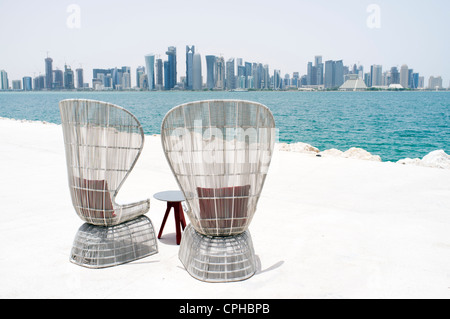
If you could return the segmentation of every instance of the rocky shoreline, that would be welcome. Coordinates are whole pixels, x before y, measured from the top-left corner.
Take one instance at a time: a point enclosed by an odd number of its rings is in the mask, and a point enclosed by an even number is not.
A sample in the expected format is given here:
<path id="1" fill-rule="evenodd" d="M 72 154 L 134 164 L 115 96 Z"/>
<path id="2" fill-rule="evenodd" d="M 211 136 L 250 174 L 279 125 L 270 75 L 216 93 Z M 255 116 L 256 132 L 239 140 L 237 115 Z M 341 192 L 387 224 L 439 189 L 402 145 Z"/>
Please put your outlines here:
<path id="1" fill-rule="evenodd" d="M 345 152 L 337 149 L 333 149 L 322 151 L 311 145 L 302 142 L 290 144 L 284 143 L 277 144 L 277 148 L 279 151 L 303 153 L 314 155 L 318 157 L 335 157 L 348 158 L 379 162 L 383 162 L 380 156 L 371 154 L 370 152 L 360 148 L 351 148 Z M 425 167 L 446 169 L 450 169 L 450 155 L 446 154 L 444 150 L 438 150 L 430 153 L 422 159 L 417 158 L 413 159 L 408 158 L 397 161 L 396 164 L 407 165 L 413 165 Z"/>

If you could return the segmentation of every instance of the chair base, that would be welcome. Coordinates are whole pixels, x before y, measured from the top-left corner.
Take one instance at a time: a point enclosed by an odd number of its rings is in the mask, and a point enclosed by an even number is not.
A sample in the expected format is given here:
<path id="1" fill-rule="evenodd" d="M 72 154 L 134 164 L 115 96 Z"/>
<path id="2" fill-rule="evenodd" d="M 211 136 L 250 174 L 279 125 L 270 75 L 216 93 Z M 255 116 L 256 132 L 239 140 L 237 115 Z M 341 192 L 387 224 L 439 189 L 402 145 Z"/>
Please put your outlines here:
<path id="1" fill-rule="evenodd" d="M 115 226 L 107 227 L 84 224 L 79 230 L 74 241 L 70 261 L 75 264 L 86 268 L 97 269 L 112 267 L 138 260 L 152 255 L 158 253 L 158 249 L 156 235 L 151 221 L 147 216 L 142 216 L 131 221 Z"/>
<path id="2" fill-rule="evenodd" d="M 208 237 L 196 232 L 192 225 L 188 225 L 183 236 L 179 252 L 179 258 L 190 275 L 196 279 L 206 282 L 217 283 L 233 282 L 246 280 L 252 277 L 256 273 L 257 267 L 257 263 L 250 232 L 247 231 L 239 235 L 227 237 Z"/>

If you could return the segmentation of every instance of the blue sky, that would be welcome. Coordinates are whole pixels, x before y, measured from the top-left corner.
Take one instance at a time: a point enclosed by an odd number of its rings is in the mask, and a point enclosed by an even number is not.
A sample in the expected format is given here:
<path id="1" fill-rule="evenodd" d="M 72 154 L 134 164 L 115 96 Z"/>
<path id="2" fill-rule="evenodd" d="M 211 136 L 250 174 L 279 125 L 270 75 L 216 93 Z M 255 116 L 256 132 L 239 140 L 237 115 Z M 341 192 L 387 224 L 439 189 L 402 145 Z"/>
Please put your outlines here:
<path id="1" fill-rule="evenodd" d="M 269 64 L 271 72 L 275 69 L 281 70 L 281 74 L 296 72 L 305 73 L 307 61 L 313 61 L 315 55 L 322 55 L 324 60 L 343 59 L 345 65 L 362 64 L 367 72 L 371 64 L 382 64 L 384 70 L 393 66 L 407 65 L 427 78 L 431 75 L 442 75 L 446 87 L 450 80 L 450 42 L 448 37 L 450 4 L 448 0 L 411 1 L 399 0 L 343 0 L 339 1 L 265 0 L 230 0 L 226 1 L 200 0 L 145 1 L 139 0 L 97 0 L 93 1 L 77 0 L 0 0 L 0 68 L 8 72 L 10 80 L 19 79 L 27 75 L 34 76 L 44 72 L 44 60 L 48 51 L 54 62 L 54 66 L 63 69 L 65 62 L 73 68 L 84 67 L 89 82 L 92 76 L 92 68 L 105 68 L 130 66 L 134 72 L 136 67 L 144 64 L 144 55 L 148 53 L 160 54 L 164 60 L 167 46 L 176 46 L 178 51 L 178 77 L 185 72 L 185 46 L 192 43 L 203 56 L 210 54 L 222 55 L 227 59 L 232 57 L 241 58 L 245 61 Z M 368 13 L 366 8 L 375 3 L 380 9 L 381 27 L 373 29 L 367 26 Z M 72 3 L 80 7 L 80 28 L 69 28 L 66 23 L 69 16 L 67 9 Z"/>

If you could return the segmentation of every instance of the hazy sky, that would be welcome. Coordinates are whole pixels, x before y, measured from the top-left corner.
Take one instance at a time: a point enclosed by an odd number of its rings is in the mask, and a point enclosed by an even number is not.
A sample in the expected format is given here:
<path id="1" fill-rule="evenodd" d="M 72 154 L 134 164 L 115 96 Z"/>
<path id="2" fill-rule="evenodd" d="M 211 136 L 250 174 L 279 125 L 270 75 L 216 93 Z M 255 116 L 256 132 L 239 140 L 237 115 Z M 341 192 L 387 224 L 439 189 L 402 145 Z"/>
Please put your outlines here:
<path id="1" fill-rule="evenodd" d="M 372 64 L 383 64 L 383 71 L 390 67 L 405 64 L 426 77 L 426 84 L 430 75 L 441 75 L 447 88 L 450 78 L 450 43 L 448 34 L 450 29 L 450 0 L 419 1 L 415 0 L 304 0 L 229 0 L 225 1 L 205 0 L 173 0 L 169 1 L 139 0 L 68 0 L 0 0 L 0 69 L 6 70 L 11 80 L 45 73 L 44 60 L 48 51 L 54 62 L 54 68 L 63 69 L 65 62 L 74 69 L 82 66 L 85 70 L 85 82 L 91 82 L 93 68 L 109 68 L 127 66 L 132 67 L 132 82 L 134 86 L 136 66 L 144 65 L 144 54 L 155 53 L 166 59 L 165 52 L 168 46 L 177 46 L 178 77 L 185 75 L 185 46 L 191 43 L 202 56 L 203 72 L 206 76 L 205 54 L 223 55 L 226 60 L 232 57 L 269 65 L 271 74 L 275 68 L 281 70 L 281 74 L 296 72 L 305 74 L 307 61 L 314 61 L 314 55 L 323 55 L 323 61 L 343 59 L 345 65 L 362 64 L 367 72 Z M 80 8 L 80 28 L 70 28 L 67 21 L 72 14 L 66 10 L 73 3 Z M 370 28 L 366 21 L 375 13 L 366 11 L 372 3 L 380 9 L 380 28 Z"/>

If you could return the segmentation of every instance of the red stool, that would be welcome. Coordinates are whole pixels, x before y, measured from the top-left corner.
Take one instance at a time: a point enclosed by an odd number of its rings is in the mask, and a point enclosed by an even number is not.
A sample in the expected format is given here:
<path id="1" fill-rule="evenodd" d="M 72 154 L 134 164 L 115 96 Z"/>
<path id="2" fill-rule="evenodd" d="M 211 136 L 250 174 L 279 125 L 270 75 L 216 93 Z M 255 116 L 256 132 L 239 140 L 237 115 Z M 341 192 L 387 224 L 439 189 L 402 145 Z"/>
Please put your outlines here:
<path id="1" fill-rule="evenodd" d="M 184 230 L 186 227 L 186 223 L 182 206 L 182 204 L 185 200 L 182 192 L 178 191 L 166 191 L 168 192 L 163 192 L 155 194 L 154 198 L 158 200 L 167 202 L 167 208 L 161 227 L 158 237 L 158 239 L 161 239 L 165 225 L 167 221 L 169 215 L 172 208 L 174 209 L 175 220 L 177 245 L 180 245 L 181 241 L 182 233 L 181 228 Z"/>

